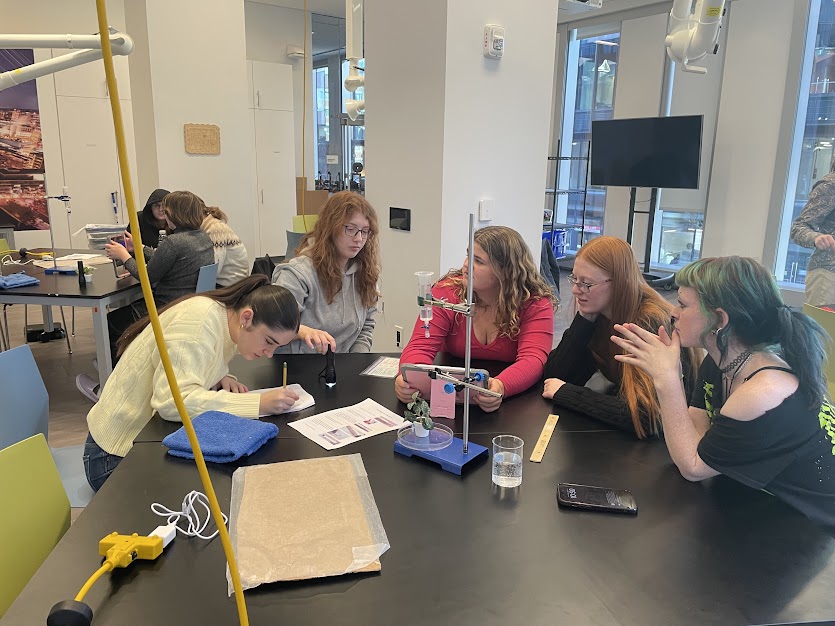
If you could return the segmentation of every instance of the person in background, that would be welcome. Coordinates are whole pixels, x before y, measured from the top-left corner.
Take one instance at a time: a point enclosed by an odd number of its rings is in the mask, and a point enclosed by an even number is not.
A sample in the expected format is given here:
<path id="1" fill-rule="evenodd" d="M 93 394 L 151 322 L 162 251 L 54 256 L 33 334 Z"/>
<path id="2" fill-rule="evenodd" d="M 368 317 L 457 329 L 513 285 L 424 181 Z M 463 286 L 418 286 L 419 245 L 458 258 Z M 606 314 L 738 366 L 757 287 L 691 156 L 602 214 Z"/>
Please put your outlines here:
<path id="1" fill-rule="evenodd" d="M 806 206 L 792 224 L 790 232 L 790 240 L 801 246 L 814 249 L 806 268 L 805 291 L 805 301 L 815 306 L 835 305 L 835 236 L 835 172 L 831 172 L 813 184 Z"/>
<path id="2" fill-rule="evenodd" d="M 489 412 L 498 409 L 504 398 L 523 392 L 538 381 L 553 340 L 554 311 L 558 303 L 554 292 L 541 276 L 528 247 L 517 231 L 503 226 L 490 226 L 477 230 L 474 235 L 473 268 L 469 267 L 466 258 L 462 268 L 450 271 L 432 287 L 432 296 L 453 303 L 463 302 L 466 297 L 468 275 L 472 272 L 474 308 L 471 354 L 472 359 L 487 359 L 511 364 L 489 381 L 488 388 L 499 393 L 501 398 L 475 392 L 470 396 L 482 409 Z M 427 339 L 422 321 L 418 316 L 411 339 L 401 355 L 400 363 L 431 364 L 441 350 L 459 358 L 464 356 L 466 339 L 466 320 L 463 315 L 434 306 Z M 428 380 L 410 386 L 400 374 L 395 379 L 396 394 L 401 401 L 410 402 L 413 394 L 419 390 L 424 397 L 430 397 Z"/>
<path id="3" fill-rule="evenodd" d="M 278 351 L 297 353 L 326 352 L 329 345 L 334 352 L 371 352 L 378 297 L 377 284 L 381 270 L 377 237 L 379 230 L 376 212 L 364 197 L 352 192 L 344 191 L 332 195 L 323 206 L 313 230 L 302 238 L 297 256 L 276 266 L 272 278 L 273 283 L 287 288 L 295 296 L 301 311 L 301 324 L 297 339 Z"/>
<path id="4" fill-rule="evenodd" d="M 157 248 L 159 244 L 159 235 L 160 231 L 166 231 L 168 226 L 162 206 L 162 201 L 170 191 L 163 189 L 155 189 L 150 195 L 142 211 L 138 216 L 141 237 L 143 245 L 153 248 Z M 130 233 L 130 225 L 127 226 L 127 232 Z"/>
<path id="5" fill-rule="evenodd" d="M 616 325 L 612 339 L 623 351 L 616 359 L 641 369 L 653 379 L 659 400 L 666 444 L 672 459 L 685 479 L 696 482 L 722 473 L 750 487 L 766 491 L 794 507 L 835 536 L 835 409 L 826 398 L 826 383 L 822 368 L 829 338 L 817 323 L 802 313 L 791 311 L 784 303 L 772 273 L 753 259 L 740 257 L 706 258 L 686 266 L 677 275 L 679 305 L 673 311 L 675 329 L 672 336 L 662 327 L 656 335 L 634 324 Z M 680 352 L 682 347 L 703 347 L 708 353 L 698 373 L 698 383 L 689 400 L 681 381 Z"/>
<path id="6" fill-rule="evenodd" d="M 558 346 L 551 352 L 545 365 L 543 397 L 552 400 L 555 413 L 561 406 L 574 410 L 643 438 L 660 435 L 662 427 L 660 409 L 651 377 L 642 370 L 630 364 L 621 364 L 615 357 L 619 350 L 610 340 L 615 324 L 633 322 L 653 333 L 670 321 L 672 306 L 645 282 L 631 247 L 624 241 L 614 237 L 602 236 L 589 241 L 577 252 L 572 273 L 568 277 L 574 299 L 575 314 L 571 325 L 565 332 Z M 687 393 L 693 391 L 699 358 L 694 350 L 681 350 L 681 359 Z"/>
<path id="7" fill-rule="evenodd" d="M 209 235 L 214 247 L 214 257 L 218 267 L 216 283 L 219 287 L 228 286 L 249 275 L 249 264 L 247 251 L 241 240 L 228 225 L 228 217 L 222 210 L 216 207 L 204 207 L 205 217 L 200 228 Z"/>
<path id="8" fill-rule="evenodd" d="M 299 310 L 294 298 L 287 290 L 270 284 L 268 277 L 257 275 L 242 280 L 227 288 L 182 297 L 160 311 L 160 319 L 168 352 L 186 409 L 192 417 L 209 410 L 225 411 L 242 417 L 257 419 L 259 415 L 280 413 L 291 407 L 298 398 L 294 391 L 278 388 L 262 393 L 252 393 L 229 373 L 228 364 L 237 353 L 248 360 L 264 357 L 271 358 L 276 347 L 287 343 L 295 337 L 299 322 Z M 89 431 L 83 459 L 88 482 L 96 492 L 131 448 L 133 441 L 156 411 L 165 420 L 179 422 L 180 418 L 161 362 L 153 331 L 146 317 L 130 327 L 120 339 L 119 352 L 121 359 L 104 386 L 101 397 L 88 413 L 87 420 Z"/>

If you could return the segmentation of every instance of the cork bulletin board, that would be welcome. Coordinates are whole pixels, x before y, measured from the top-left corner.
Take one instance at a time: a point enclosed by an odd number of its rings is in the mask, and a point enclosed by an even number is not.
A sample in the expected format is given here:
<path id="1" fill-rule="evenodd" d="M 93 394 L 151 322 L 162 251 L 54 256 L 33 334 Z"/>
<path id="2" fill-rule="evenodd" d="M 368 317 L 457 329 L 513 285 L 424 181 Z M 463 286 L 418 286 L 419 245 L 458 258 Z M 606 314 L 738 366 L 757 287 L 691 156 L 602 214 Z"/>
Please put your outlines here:
<path id="1" fill-rule="evenodd" d="M 185 149 L 188 154 L 209 155 L 220 155 L 220 131 L 219 126 L 208 124 L 184 124 L 184 135 Z"/>

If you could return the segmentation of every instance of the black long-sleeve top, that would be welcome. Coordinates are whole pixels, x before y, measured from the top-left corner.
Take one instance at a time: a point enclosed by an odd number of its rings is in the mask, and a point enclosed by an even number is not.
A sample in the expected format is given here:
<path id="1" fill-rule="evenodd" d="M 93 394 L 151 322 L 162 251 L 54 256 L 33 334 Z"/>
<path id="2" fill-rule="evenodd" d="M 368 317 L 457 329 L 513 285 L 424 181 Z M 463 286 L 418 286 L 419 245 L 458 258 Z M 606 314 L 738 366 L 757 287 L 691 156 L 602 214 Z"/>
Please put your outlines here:
<path id="1" fill-rule="evenodd" d="M 550 353 L 544 368 L 544 378 L 559 378 L 566 383 L 554 394 L 552 406 L 569 408 L 622 430 L 636 434 L 628 403 L 620 394 L 620 363 L 614 362 L 607 367 L 601 367 L 591 350 L 591 342 L 598 325 L 604 324 L 608 326 L 609 321 L 600 315 L 595 322 L 589 321 L 578 313 L 565 333 L 557 347 Z M 614 383 L 613 394 L 601 393 L 584 386 L 595 373 L 601 369 L 608 380 Z M 692 386 L 691 365 L 687 351 L 682 350 L 682 370 L 684 374 L 686 397 L 690 397 Z M 641 412 L 640 419 L 645 432 L 651 432 L 649 416 Z M 651 332 L 657 332 L 658 328 L 646 328 Z"/>

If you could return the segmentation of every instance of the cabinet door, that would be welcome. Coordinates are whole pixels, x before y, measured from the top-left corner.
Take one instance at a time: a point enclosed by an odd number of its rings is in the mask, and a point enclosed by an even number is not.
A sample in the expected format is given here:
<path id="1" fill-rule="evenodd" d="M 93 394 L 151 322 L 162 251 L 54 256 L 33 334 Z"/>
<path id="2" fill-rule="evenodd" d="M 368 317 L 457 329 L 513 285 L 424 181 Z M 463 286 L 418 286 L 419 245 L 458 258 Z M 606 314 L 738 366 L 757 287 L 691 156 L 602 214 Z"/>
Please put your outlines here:
<path id="1" fill-rule="evenodd" d="M 104 99 L 58 96 L 57 100 L 59 116 L 63 123 L 61 127 L 61 147 L 65 176 L 65 184 L 71 197 L 70 231 L 74 232 L 88 223 L 116 224 L 118 217 L 112 206 L 111 193 L 119 191 L 117 156 L 109 101 Z M 66 228 L 67 218 L 60 202 L 52 200 L 50 204 L 52 221 L 61 231 Z M 82 234 L 72 240 L 75 247 L 86 247 L 87 243 Z M 50 195 L 58 195 L 61 189 L 49 189 Z"/>
<path id="2" fill-rule="evenodd" d="M 292 112 L 263 110 L 255 109 L 255 125 L 256 164 L 258 193 L 257 197 L 258 209 L 258 237 L 261 253 L 282 255 L 286 250 L 286 231 L 292 229 L 292 218 L 295 213 L 295 170 L 294 139 L 294 117 Z"/>
<path id="3" fill-rule="evenodd" d="M 293 97 L 292 66 L 282 64 L 252 61 L 252 81 L 254 92 L 254 108 L 272 110 L 293 111 Z"/>
<path id="4" fill-rule="evenodd" d="M 99 60 L 55 73 L 56 95 L 61 96 L 73 96 L 97 98 L 108 98 L 104 62 Z M 114 67 L 120 99 L 130 99 L 131 97 L 127 57 L 117 56 L 114 60 Z M 71 50 L 53 49 L 51 54 L 55 57 L 71 53 Z"/>

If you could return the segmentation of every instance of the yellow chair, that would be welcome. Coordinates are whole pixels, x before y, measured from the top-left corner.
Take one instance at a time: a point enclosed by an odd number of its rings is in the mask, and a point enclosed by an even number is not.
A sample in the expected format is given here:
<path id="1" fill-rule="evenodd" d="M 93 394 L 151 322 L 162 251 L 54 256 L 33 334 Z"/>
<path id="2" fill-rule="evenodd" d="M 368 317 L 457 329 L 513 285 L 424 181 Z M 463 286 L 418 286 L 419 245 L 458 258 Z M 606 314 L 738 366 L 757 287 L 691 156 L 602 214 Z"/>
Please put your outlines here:
<path id="1" fill-rule="evenodd" d="M 831 398 L 835 398 L 835 312 L 827 311 L 806 303 L 803 306 L 803 312 L 820 324 L 833 340 L 827 347 L 827 357 L 828 361 L 824 372 L 826 377 L 828 390 Z"/>
<path id="2" fill-rule="evenodd" d="M 70 506 L 56 467 L 43 434 L 39 434 L 0 450 L 0 491 L 3 495 L 4 511 L 0 518 L 0 555 L 0 618 L 3 615 L 70 526 Z"/>

